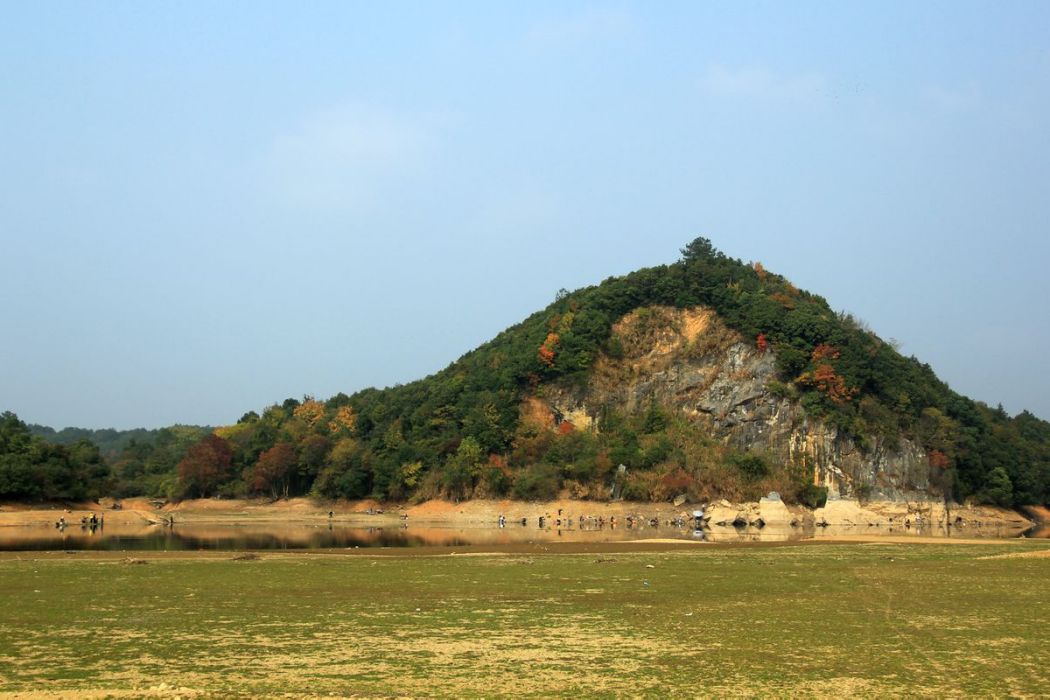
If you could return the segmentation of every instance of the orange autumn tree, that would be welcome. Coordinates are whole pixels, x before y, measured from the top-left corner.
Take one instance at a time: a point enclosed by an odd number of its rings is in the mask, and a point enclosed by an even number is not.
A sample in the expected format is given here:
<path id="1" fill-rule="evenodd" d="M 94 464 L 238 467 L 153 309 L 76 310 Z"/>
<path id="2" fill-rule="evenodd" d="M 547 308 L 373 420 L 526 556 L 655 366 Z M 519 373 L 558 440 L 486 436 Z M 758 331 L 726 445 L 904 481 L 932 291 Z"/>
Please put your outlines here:
<path id="1" fill-rule="evenodd" d="M 784 309 L 793 310 L 796 306 L 795 300 L 787 294 L 783 292 L 775 292 L 769 297 L 773 300 L 779 303 Z"/>
<path id="2" fill-rule="evenodd" d="M 832 401 L 837 404 L 849 401 L 859 390 L 847 386 L 844 378 L 836 372 L 832 363 L 840 357 L 839 351 L 829 344 L 819 344 L 812 351 L 811 359 L 814 369 L 801 375 L 798 380 L 799 382 L 813 387 L 825 395 Z"/>
<path id="3" fill-rule="evenodd" d="M 538 353 L 539 359 L 548 367 L 553 367 L 555 356 L 555 348 L 559 340 L 559 336 L 553 332 L 549 332 L 544 342 L 540 347 Z"/>

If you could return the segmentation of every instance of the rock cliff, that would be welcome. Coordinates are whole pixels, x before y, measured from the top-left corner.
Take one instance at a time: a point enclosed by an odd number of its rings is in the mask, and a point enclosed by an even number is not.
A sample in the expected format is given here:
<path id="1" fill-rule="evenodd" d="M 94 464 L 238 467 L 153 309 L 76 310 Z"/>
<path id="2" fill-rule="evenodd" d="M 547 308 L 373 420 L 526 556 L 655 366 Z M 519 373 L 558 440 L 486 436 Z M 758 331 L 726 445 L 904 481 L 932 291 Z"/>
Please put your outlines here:
<path id="1" fill-rule="evenodd" d="M 537 394 L 558 421 L 569 420 L 578 428 L 592 428 L 604 407 L 611 406 L 630 414 L 645 410 L 652 401 L 704 427 L 711 436 L 739 450 L 761 452 L 778 461 L 800 465 L 811 471 L 814 484 L 828 487 L 829 498 L 861 497 L 884 500 L 923 500 L 939 495 L 931 486 L 927 456 L 920 446 L 902 436 L 891 439 L 869 437 L 863 450 L 853 438 L 820 421 L 809 418 L 788 388 L 776 380 L 774 351 L 761 350 L 725 326 L 714 312 L 705 308 L 644 307 L 631 312 L 613 326 L 612 350 L 599 358 L 587 383 L 582 386 L 544 386 Z"/>

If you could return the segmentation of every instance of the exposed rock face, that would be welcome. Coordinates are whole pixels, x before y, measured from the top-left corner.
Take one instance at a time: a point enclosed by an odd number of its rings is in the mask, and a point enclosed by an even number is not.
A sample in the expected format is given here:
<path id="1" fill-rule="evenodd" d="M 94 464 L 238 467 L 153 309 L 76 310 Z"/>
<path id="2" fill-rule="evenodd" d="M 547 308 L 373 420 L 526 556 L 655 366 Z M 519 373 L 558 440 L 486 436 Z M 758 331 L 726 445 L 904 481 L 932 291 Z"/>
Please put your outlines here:
<path id="1" fill-rule="evenodd" d="M 622 358 L 602 357 L 597 361 L 589 383 L 584 388 L 544 387 L 543 400 L 559 419 L 570 420 L 579 428 L 591 427 L 605 405 L 630 413 L 642 411 L 653 401 L 705 426 L 711 435 L 741 450 L 764 452 L 779 460 L 800 464 L 813 471 L 814 484 L 827 486 L 830 498 L 863 496 L 887 500 L 923 500 L 931 496 L 927 455 L 919 445 L 902 437 L 890 442 L 872 438 L 870 447 L 863 452 L 851 438 L 820 422 L 807 419 L 800 404 L 770 389 L 775 377 L 775 358 L 772 351 L 761 351 L 725 326 L 713 311 L 704 308 L 682 309 L 650 307 L 630 313 L 613 326 L 614 337 L 622 347 Z"/>

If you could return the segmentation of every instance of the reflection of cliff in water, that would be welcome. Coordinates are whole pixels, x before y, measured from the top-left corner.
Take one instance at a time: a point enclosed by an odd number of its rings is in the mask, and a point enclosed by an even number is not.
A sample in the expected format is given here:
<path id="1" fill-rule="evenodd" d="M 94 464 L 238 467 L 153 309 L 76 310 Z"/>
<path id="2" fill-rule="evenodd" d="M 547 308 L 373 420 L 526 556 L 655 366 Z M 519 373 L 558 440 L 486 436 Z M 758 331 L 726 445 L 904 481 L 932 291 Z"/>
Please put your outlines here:
<path id="1" fill-rule="evenodd" d="M 1027 538 L 1042 539 L 1050 539 L 1050 523 L 1040 523 L 1024 532 L 1022 536 Z"/>

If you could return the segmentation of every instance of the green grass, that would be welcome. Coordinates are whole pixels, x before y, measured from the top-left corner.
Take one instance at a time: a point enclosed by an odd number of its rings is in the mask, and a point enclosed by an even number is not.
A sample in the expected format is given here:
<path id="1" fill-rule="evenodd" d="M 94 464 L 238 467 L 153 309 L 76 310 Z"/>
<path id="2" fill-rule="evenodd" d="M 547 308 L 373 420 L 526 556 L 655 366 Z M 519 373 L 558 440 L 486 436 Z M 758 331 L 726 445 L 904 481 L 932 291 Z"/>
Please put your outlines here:
<path id="1" fill-rule="evenodd" d="M 51 691 L 55 693 L 145 691 L 162 683 L 211 696 L 275 694 L 490 697 L 494 696 L 845 695 L 1041 695 L 1050 685 L 1048 642 L 1050 557 L 982 558 L 992 555 L 1046 550 L 1042 544 L 975 545 L 835 545 L 729 549 L 703 546 L 667 552 L 456 556 L 265 555 L 258 561 L 150 556 L 144 566 L 90 556 L 44 555 L 0 559 L 0 692 Z"/>

